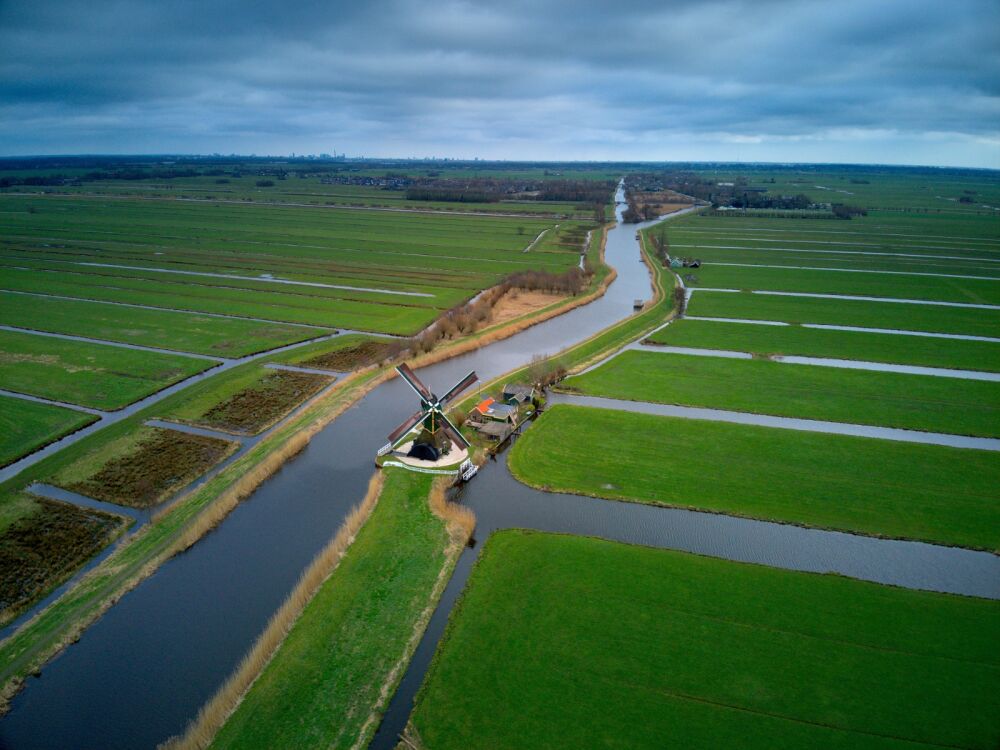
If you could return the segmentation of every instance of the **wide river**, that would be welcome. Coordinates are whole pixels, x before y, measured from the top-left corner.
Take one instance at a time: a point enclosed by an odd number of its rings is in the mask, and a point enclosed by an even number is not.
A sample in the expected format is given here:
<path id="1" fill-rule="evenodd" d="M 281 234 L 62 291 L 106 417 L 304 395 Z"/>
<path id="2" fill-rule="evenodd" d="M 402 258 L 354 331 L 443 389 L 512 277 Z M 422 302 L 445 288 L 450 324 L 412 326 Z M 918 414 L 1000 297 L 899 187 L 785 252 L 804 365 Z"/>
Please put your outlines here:
<path id="1" fill-rule="evenodd" d="M 348 510 L 362 498 L 373 470 L 373 455 L 391 429 L 415 408 L 413 392 L 397 378 L 378 387 L 313 438 L 309 445 L 235 509 L 218 528 L 131 591 L 14 698 L 10 713 L 0 721 L 0 748 L 151 748 L 182 729 L 237 665 L 312 558 L 337 530 Z M 503 461 L 488 465 L 461 495 L 478 515 L 477 544 L 463 555 L 376 738 L 376 746 L 389 748 L 408 717 L 411 702 L 450 610 L 486 537 L 494 529 L 516 526 L 575 532 L 797 569 L 827 571 L 905 586 L 1000 597 L 1000 558 L 993 555 L 918 543 L 882 540 L 717 515 L 537 492 L 512 480 Z M 651 297 L 650 280 L 633 235 L 640 226 L 619 224 L 609 232 L 605 258 L 619 271 L 617 279 L 602 298 L 495 344 L 420 371 L 421 378 L 439 393 L 473 368 L 484 381 L 529 362 L 534 355 L 554 353 L 631 314 L 634 300 Z"/>

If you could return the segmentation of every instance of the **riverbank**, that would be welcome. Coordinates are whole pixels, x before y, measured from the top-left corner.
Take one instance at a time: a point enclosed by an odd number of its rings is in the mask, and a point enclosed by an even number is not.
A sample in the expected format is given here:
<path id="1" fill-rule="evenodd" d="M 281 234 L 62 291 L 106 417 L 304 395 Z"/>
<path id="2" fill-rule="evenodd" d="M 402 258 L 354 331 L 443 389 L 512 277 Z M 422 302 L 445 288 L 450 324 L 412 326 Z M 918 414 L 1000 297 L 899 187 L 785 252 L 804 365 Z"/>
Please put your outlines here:
<path id="1" fill-rule="evenodd" d="M 396 376 L 393 369 L 374 367 L 358 372 L 335 384 L 331 390 L 307 403 L 298 413 L 205 483 L 154 516 L 153 520 L 77 581 L 64 595 L 26 622 L 0 645 L 0 710 L 5 710 L 27 677 L 74 641 L 128 592 L 150 576 L 166 561 L 195 544 L 289 459 L 299 453 L 317 433 L 379 385 Z M 411 360 L 414 367 L 423 367 L 464 354 L 508 337 L 601 297 L 615 276 L 615 271 L 602 263 L 607 227 L 592 237 L 587 256 L 599 263 L 588 291 L 498 326 L 487 327 L 467 337 L 443 343 L 429 353 Z M 71 457 L 70 452 L 34 466 L 11 482 L 32 481 Z M 121 434 L 150 415 L 143 411 L 109 429 L 108 438 Z"/>

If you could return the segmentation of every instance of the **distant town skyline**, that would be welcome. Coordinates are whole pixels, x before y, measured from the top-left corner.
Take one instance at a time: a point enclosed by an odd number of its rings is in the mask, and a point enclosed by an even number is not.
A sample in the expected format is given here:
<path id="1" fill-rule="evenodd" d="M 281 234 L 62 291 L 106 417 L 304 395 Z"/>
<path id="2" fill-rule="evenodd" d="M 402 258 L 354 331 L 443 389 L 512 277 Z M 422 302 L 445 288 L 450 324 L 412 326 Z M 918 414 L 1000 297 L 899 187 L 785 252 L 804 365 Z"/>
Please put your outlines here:
<path id="1" fill-rule="evenodd" d="M 348 157 L 492 159 L 869 163 L 1000 168 L 1000 4 L 993 0 L 844 2 L 773 0 L 717 2 L 531 3 L 303 2 L 278 7 L 221 0 L 110 3 L 67 0 L 33 3 L 16 0 L 0 4 L 0 156 L 55 154 L 292 154 L 346 153 Z"/>

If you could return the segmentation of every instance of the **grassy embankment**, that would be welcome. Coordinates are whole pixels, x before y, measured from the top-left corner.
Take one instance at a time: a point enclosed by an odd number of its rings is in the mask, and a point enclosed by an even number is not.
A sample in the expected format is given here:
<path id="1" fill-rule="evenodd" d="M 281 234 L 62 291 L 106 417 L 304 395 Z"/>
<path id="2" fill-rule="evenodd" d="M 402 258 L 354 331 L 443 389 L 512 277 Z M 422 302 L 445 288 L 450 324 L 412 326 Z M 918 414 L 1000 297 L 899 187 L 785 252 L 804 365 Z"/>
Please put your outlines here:
<path id="1" fill-rule="evenodd" d="M 385 470 L 385 484 L 370 517 L 324 581 L 305 595 L 299 607 L 279 624 L 273 621 L 252 653 L 261 652 L 257 664 L 246 665 L 247 675 L 236 674 L 202 712 L 178 746 L 183 747 L 361 747 L 371 738 L 379 717 L 401 676 L 471 528 L 441 518 L 427 501 L 434 478 L 401 470 Z M 438 512 L 444 507 L 443 488 L 437 488 Z M 264 658 L 262 643 L 268 643 L 268 658 Z"/>
<path id="2" fill-rule="evenodd" d="M 798 325 L 778 326 L 695 320 L 679 320 L 651 335 L 646 342 L 674 346 L 749 352 L 759 357 L 786 355 L 822 357 L 934 367 L 990 371 L 1000 371 L 1000 342 L 953 340 L 915 336 L 804 328 Z"/>
<path id="3" fill-rule="evenodd" d="M 60 407 L 29 401 L 14 397 L 0 396 L 0 462 L 0 466 L 4 466 L 44 446 L 97 420 L 97 416 Z"/>
<path id="4" fill-rule="evenodd" d="M 521 481 L 541 489 L 686 508 L 887 537 L 912 539 L 995 551 L 1000 550 L 1000 510 L 996 504 L 995 478 L 1000 470 L 1000 455 L 992 452 L 640 414 L 559 404 L 546 412 L 516 443 L 509 456 L 510 471 Z M 586 464 L 573 459 L 587 454 Z"/>
<path id="5" fill-rule="evenodd" d="M 743 293 L 722 293 L 698 291 L 691 297 L 687 313 L 692 316 L 782 321 L 791 323 L 835 325 L 994 337 L 1000 337 L 1000 311 L 984 309 L 952 308 L 944 306 L 784 296 Z"/>
<path id="6" fill-rule="evenodd" d="M 775 362 L 632 350 L 622 353 L 587 373 L 564 380 L 559 389 L 598 396 L 793 417 L 988 437 L 1000 436 L 1000 383 L 922 375 L 880 372 Z"/>
<path id="7" fill-rule="evenodd" d="M 179 381 L 212 367 L 214 363 L 206 360 L 40 336 L 32 334 L 0 331 L 0 381 L 6 389 L 53 400 L 107 410 L 120 408 Z"/>
<path id="8" fill-rule="evenodd" d="M 491 536 L 457 608 L 417 700 L 411 731 L 421 746 L 435 748 L 664 747 L 664 743 L 691 748 L 748 747 L 910 748 L 917 746 L 992 748 L 1000 734 L 1000 669 L 994 636 L 1000 626 L 1000 604 L 991 601 L 900 589 L 833 576 L 802 573 L 587 538 L 505 530 Z"/>

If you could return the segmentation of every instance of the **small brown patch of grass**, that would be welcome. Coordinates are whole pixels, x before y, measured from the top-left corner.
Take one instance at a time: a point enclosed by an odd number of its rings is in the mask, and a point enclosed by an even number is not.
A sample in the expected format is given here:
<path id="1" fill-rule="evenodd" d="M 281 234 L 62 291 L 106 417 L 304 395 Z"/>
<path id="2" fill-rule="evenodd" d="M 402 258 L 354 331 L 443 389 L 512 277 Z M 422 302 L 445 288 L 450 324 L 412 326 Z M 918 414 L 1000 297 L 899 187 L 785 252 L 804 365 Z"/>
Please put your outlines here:
<path id="1" fill-rule="evenodd" d="M 121 505 L 142 508 L 150 507 L 162 501 L 175 491 L 188 484 L 239 447 L 238 443 L 165 429 L 152 428 L 148 436 L 136 444 L 134 449 L 105 463 L 90 476 L 62 484 L 68 489 L 90 497 Z"/>
<path id="2" fill-rule="evenodd" d="M 327 369 L 340 372 L 348 372 L 380 362 L 396 353 L 398 346 L 394 342 L 382 341 L 367 341 L 354 346 L 322 354 L 301 362 L 303 366 L 321 369 Z"/>
<path id="3" fill-rule="evenodd" d="M 40 498 L 33 498 L 29 501 L 34 507 L 32 511 L 12 522 L 0 537 L 0 623 L 6 623 L 43 593 L 63 580 L 112 540 L 123 527 L 124 518 L 118 516 Z"/>
<path id="4" fill-rule="evenodd" d="M 331 382 L 329 378 L 320 375 L 281 370 L 274 370 L 266 374 L 256 385 L 238 392 L 209 409 L 198 422 L 224 431 L 248 434 L 256 434 L 283 417 L 297 405 L 311 397 Z"/>
<path id="5" fill-rule="evenodd" d="M 526 314 L 533 313 L 559 301 L 566 299 L 568 295 L 550 293 L 545 291 L 526 291 L 513 289 L 506 292 L 497 302 L 493 308 L 490 320 L 491 324 L 502 324 Z"/>

